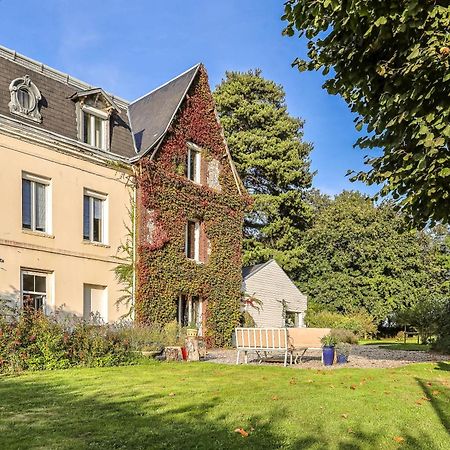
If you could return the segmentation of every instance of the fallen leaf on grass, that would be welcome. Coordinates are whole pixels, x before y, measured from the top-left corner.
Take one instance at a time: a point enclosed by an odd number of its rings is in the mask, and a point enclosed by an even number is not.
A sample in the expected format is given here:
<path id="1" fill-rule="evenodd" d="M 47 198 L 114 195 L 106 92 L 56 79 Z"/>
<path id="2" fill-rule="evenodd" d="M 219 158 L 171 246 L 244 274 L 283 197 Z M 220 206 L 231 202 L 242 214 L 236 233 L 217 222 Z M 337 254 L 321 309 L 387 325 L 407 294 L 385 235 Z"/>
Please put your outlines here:
<path id="1" fill-rule="evenodd" d="M 348 414 L 344 413 L 340 415 L 342 416 L 341 417 L 345 419 L 349 418 L 348 417 Z"/>
<path id="2" fill-rule="evenodd" d="M 243 428 L 237 428 L 233 431 L 236 433 L 242 434 L 240 435 L 243 437 L 248 437 L 249 435 L 248 431 L 247 433 Z"/>
<path id="3" fill-rule="evenodd" d="M 397 436 L 393 438 L 395 442 L 399 443 L 403 443 L 405 440 L 404 438 L 400 436 Z"/>

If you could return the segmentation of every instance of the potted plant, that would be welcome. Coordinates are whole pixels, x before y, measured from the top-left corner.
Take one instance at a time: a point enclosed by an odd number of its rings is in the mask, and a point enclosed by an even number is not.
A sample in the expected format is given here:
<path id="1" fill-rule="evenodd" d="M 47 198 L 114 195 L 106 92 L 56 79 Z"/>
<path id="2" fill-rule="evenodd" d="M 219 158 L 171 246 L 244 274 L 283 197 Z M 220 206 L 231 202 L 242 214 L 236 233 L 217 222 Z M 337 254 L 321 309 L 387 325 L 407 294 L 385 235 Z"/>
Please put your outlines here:
<path id="1" fill-rule="evenodd" d="M 335 347 L 336 341 L 334 337 L 330 334 L 328 334 L 321 339 L 322 347 L 322 356 L 323 364 L 326 366 L 330 366 L 333 364 L 335 353 Z"/>
<path id="2" fill-rule="evenodd" d="M 186 329 L 186 333 L 187 337 L 197 337 L 198 333 L 198 330 L 196 325 L 195 322 L 191 322 L 187 327 Z"/>
<path id="3" fill-rule="evenodd" d="M 351 346 L 349 343 L 341 342 L 336 345 L 337 364 L 344 364 L 348 362 L 348 357 L 350 353 Z"/>

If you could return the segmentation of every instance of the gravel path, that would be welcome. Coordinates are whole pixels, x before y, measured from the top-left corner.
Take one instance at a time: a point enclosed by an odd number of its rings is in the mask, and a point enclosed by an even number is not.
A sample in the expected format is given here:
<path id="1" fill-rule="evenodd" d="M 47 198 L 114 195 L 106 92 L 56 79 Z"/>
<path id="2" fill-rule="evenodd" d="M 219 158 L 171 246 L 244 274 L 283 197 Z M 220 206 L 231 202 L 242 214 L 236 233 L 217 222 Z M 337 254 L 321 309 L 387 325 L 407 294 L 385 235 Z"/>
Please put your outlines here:
<path id="1" fill-rule="evenodd" d="M 334 365 L 329 368 L 347 367 L 360 368 L 391 368 L 398 367 L 417 362 L 427 362 L 450 361 L 450 355 L 444 355 L 436 353 L 421 351 L 412 351 L 392 350 L 375 345 L 353 345 L 350 354 L 348 364 Z M 225 364 L 235 364 L 237 353 L 235 349 L 213 349 L 208 351 L 206 361 Z M 300 368 L 323 368 L 321 360 L 321 350 L 308 350 L 302 359 L 303 360 L 293 367 Z M 277 360 L 260 363 L 264 365 L 282 365 L 281 359 L 275 359 Z M 258 364 L 255 353 L 249 353 L 249 364 Z M 243 356 L 241 353 L 241 362 L 243 362 Z"/>

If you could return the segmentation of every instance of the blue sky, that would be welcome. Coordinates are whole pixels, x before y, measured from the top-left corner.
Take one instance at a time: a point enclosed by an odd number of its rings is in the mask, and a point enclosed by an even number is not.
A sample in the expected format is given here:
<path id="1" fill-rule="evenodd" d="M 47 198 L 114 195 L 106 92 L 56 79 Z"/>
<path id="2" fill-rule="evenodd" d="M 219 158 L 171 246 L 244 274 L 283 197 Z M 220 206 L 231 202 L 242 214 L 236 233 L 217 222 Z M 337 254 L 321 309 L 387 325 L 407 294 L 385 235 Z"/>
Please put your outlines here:
<path id="1" fill-rule="evenodd" d="M 211 86 L 218 84 L 227 70 L 245 70 L 260 67 L 264 76 L 284 85 L 289 112 L 305 120 L 305 139 L 313 143 L 315 148 L 311 156 L 313 169 L 318 170 L 313 184 L 327 194 L 335 194 L 344 189 L 356 189 L 372 193 L 375 191 L 361 184 L 350 183 L 346 176 L 347 169 L 360 170 L 363 166 L 364 152 L 352 147 L 358 136 L 353 123 L 353 118 L 346 105 L 339 97 L 328 95 L 321 87 L 324 80 L 320 73 L 300 73 L 290 66 L 295 57 L 304 54 L 305 44 L 303 40 L 281 36 L 283 0 L 173 0 L 169 1 L 159 0 L 89 0 L 0 0 L 0 43 L 5 46 L 129 100 L 137 98 L 198 62 L 203 62 L 208 70 Z"/>

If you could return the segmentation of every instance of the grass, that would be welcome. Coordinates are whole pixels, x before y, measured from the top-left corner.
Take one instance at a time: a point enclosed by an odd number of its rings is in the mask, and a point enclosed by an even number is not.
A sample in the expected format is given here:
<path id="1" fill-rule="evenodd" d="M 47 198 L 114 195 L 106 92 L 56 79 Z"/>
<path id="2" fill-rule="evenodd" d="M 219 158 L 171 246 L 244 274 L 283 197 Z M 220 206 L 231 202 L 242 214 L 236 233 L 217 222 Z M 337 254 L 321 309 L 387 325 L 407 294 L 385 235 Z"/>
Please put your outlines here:
<path id="1" fill-rule="evenodd" d="M 3 450 L 14 449 L 220 449 L 248 448 L 267 449 L 340 449 L 345 450 L 368 449 L 448 449 L 450 427 L 450 363 L 418 364 L 396 369 L 299 370 L 290 368 L 259 366 L 230 366 L 207 363 L 152 363 L 138 366 L 25 373 L 19 376 L 0 376 L 0 446 Z M 233 430 L 241 427 L 250 434 L 244 438 Z"/>
<path id="2" fill-rule="evenodd" d="M 430 345 L 417 343 L 417 338 L 413 337 L 414 338 L 407 338 L 407 342 L 399 341 L 394 338 L 390 339 L 366 340 L 360 340 L 359 343 L 361 345 L 376 345 L 383 346 L 383 348 L 393 350 L 399 350 L 422 351 L 430 351 Z"/>

